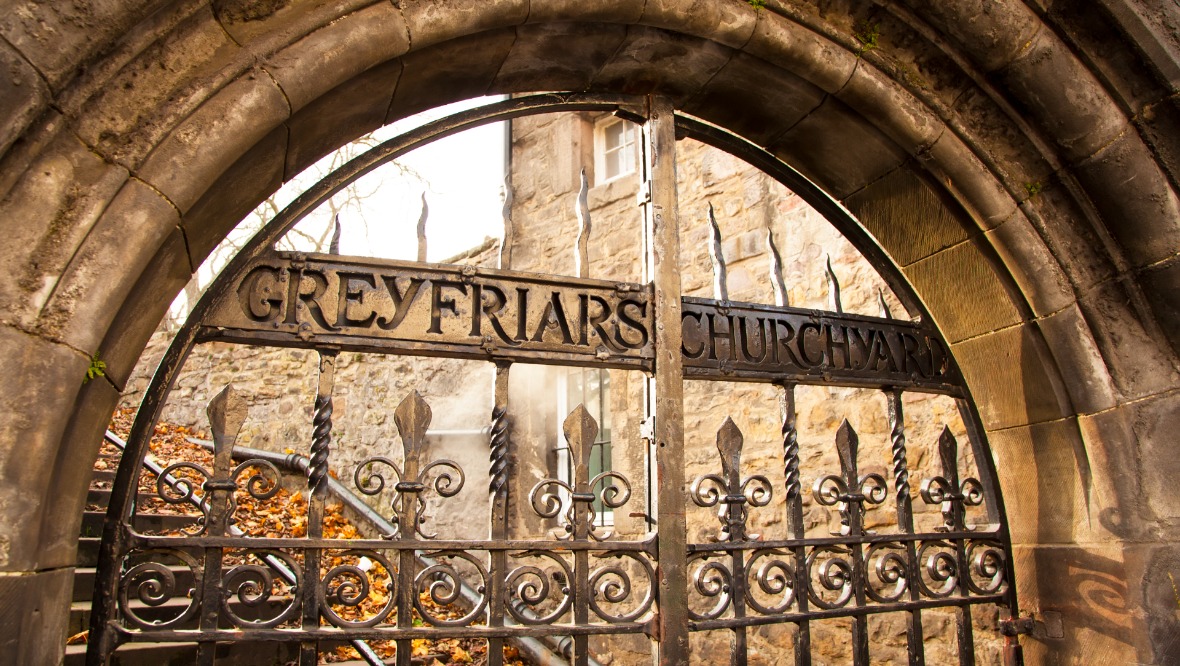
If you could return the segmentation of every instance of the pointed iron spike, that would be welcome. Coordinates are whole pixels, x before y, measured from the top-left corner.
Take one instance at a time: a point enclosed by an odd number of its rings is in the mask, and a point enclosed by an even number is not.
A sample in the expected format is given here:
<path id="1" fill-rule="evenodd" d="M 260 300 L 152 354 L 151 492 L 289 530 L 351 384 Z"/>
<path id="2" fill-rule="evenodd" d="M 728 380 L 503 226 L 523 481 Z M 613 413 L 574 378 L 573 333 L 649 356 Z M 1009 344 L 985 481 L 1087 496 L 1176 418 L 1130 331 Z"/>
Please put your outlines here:
<path id="1" fill-rule="evenodd" d="M 427 248 L 426 223 L 429 215 L 429 210 L 425 190 L 421 194 L 421 210 L 419 219 L 416 226 L 417 242 L 417 262 L 426 262 Z"/>
<path id="2" fill-rule="evenodd" d="M 334 220 L 334 231 L 330 243 L 329 250 L 329 254 L 336 255 L 340 255 L 340 244 L 342 229 L 339 214 L 336 214 Z"/>
<path id="3" fill-rule="evenodd" d="M 883 291 L 879 287 L 878 292 L 878 304 L 880 312 L 880 316 L 887 319 L 893 319 L 893 316 L 889 307 L 883 295 Z"/>
<path id="4" fill-rule="evenodd" d="M 730 417 L 726 418 L 717 433 L 716 446 L 721 458 L 723 473 L 726 479 L 737 479 L 740 474 L 740 457 L 744 436 L 740 429 Z"/>
<path id="5" fill-rule="evenodd" d="M 231 451 L 246 418 L 248 410 L 247 404 L 243 394 L 235 389 L 232 384 L 227 384 L 218 394 L 211 399 L 207 406 L 207 412 L 214 441 L 215 455 L 221 459 Z"/>
<path id="6" fill-rule="evenodd" d="M 844 419 L 838 429 L 836 437 L 836 445 L 844 475 L 850 478 L 855 477 L 857 468 L 857 458 L 859 443 L 859 437 L 847 419 Z"/>
<path id="7" fill-rule="evenodd" d="M 599 427 L 596 421 L 590 414 L 583 404 L 579 404 L 567 417 L 563 423 L 563 431 L 566 439 L 569 444 L 573 461 L 580 468 L 584 467 L 588 470 L 591 448 L 599 431 Z"/>
<path id="8" fill-rule="evenodd" d="M 940 460 L 943 468 L 943 473 L 945 478 L 950 479 L 957 476 L 957 469 L 958 447 L 957 441 L 947 425 L 945 425 L 938 442 Z"/>
<path id="9" fill-rule="evenodd" d="M 588 242 L 591 231 L 591 222 L 588 204 L 588 181 L 584 167 L 580 172 L 580 185 L 576 203 L 575 211 L 579 224 L 579 233 L 577 239 L 575 257 L 576 271 L 579 277 L 588 278 L 589 274 Z"/>
<path id="10" fill-rule="evenodd" d="M 770 276 L 776 305 L 782 307 L 789 306 L 789 299 L 783 275 L 782 258 L 774 240 L 773 230 L 767 226 L 766 241 L 769 259 Z"/>
<path id="11" fill-rule="evenodd" d="M 500 247 L 499 268 L 507 270 L 511 269 L 511 258 L 513 238 L 512 208 L 514 200 L 514 193 L 511 182 L 511 170 L 506 170 L 504 181 L 502 214 L 503 230 Z"/>
<path id="12" fill-rule="evenodd" d="M 834 311 L 838 313 L 843 313 L 842 301 L 840 291 L 840 285 L 832 267 L 830 253 L 826 260 L 826 276 L 828 289 L 829 303 L 829 307 Z"/>
<path id="13" fill-rule="evenodd" d="M 395 424 L 403 441 L 407 469 L 410 469 L 411 460 L 416 462 L 425 448 L 426 433 L 432 419 L 432 411 L 430 407 L 417 390 L 413 390 L 401 402 L 395 410 L 394 416 Z"/>
<path id="14" fill-rule="evenodd" d="M 727 276 L 727 269 L 723 253 L 721 233 L 715 215 L 713 205 L 709 202 L 707 214 L 711 232 L 709 249 L 714 275 L 714 298 L 723 301 L 728 301 Z"/>

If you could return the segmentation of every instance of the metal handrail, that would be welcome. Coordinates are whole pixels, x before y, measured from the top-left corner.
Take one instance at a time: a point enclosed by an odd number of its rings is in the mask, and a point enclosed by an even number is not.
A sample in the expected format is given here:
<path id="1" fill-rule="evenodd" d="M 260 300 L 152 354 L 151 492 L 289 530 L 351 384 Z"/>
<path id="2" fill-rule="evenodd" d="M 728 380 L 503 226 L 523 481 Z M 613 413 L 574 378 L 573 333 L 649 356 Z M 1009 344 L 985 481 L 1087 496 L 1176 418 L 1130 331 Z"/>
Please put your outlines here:
<path id="1" fill-rule="evenodd" d="M 173 490 L 185 494 L 188 502 L 200 509 L 202 497 L 195 492 L 188 494 L 177 479 L 170 474 L 165 474 L 162 466 L 145 458 L 142 462 L 143 467 Z M 386 662 L 370 647 L 366 641 L 359 639 L 349 639 L 349 643 L 360 655 L 369 666 L 386 666 Z M 287 584 L 293 585 L 297 583 L 297 577 L 282 560 L 272 555 L 267 554 L 261 557 Z M 106 441 L 119 448 L 121 453 L 125 449 L 126 443 L 111 431 L 107 430 L 105 436 Z M 230 524 L 229 529 L 232 536 L 242 536 L 246 534 L 239 528 Z"/>
<path id="2" fill-rule="evenodd" d="M 567 666 L 572 650 L 570 637 L 546 636 L 539 640 L 529 636 L 518 636 L 511 638 L 526 655 L 539 666 Z M 381 532 L 385 534 L 393 533 L 397 528 L 366 503 L 341 482 L 329 475 L 327 479 L 329 492 Z M 309 458 L 297 453 L 284 454 L 250 447 L 234 446 L 232 456 L 239 459 L 260 459 L 276 464 L 290 471 L 306 474 L 308 470 Z M 473 607 L 479 603 L 479 596 L 466 582 L 460 581 L 460 593 L 464 601 Z M 188 441 L 209 450 L 213 450 L 213 442 L 187 436 Z M 426 555 L 416 554 L 415 558 L 426 567 L 434 566 L 437 562 Z M 514 609 L 523 616 L 533 615 L 518 599 Z M 463 430 L 463 434 L 487 433 L 487 428 L 479 430 Z M 587 666 L 602 666 L 591 657 Z M 428 435 L 443 434 L 436 431 L 429 431 Z"/>

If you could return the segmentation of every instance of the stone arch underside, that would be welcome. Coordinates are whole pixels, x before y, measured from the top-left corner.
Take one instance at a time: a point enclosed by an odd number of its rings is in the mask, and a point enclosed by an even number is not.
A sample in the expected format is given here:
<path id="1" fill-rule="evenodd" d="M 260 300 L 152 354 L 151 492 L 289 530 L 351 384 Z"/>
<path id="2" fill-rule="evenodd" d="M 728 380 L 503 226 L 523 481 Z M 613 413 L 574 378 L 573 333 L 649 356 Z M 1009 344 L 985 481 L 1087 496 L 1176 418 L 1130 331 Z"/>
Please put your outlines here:
<path id="1" fill-rule="evenodd" d="M 1120 4 L 1104 3 L 1114 30 L 1061 3 L 1047 13 L 1018 3 L 916 2 L 831 10 L 734 2 L 155 3 L 83 14 L 40 6 L 0 22 L 0 56 L 13 74 L 2 106 L 11 121 L 0 136 L 0 206 L 7 242 L 0 256 L 11 278 L 0 286 L 4 360 L 17 389 L 7 394 L 0 483 L 0 594 L 39 606 L 0 637 L 37 664 L 58 649 L 87 478 L 102 428 L 120 389 L 168 304 L 220 237 L 284 180 L 329 150 L 375 127 L 433 105 L 493 93 L 570 89 L 669 94 L 681 108 L 768 148 L 850 208 L 907 277 L 954 349 L 978 404 L 998 460 L 1018 561 L 1015 563 L 1023 603 L 1043 613 L 1040 639 L 1029 648 L 1044 660 L 1098 650 L 1160 664 L 1175 647 L 1168 599 L 1153 592 L 1175 573 L 1177 501 L 1167 454 L 1179 407 L 1175 351 L 1178 214 L 1170 131 L 1173 58 L 1149 20 L 1135 22 Z M 108 363 L 107 380 L 80 383 L 93 353 Z"/>

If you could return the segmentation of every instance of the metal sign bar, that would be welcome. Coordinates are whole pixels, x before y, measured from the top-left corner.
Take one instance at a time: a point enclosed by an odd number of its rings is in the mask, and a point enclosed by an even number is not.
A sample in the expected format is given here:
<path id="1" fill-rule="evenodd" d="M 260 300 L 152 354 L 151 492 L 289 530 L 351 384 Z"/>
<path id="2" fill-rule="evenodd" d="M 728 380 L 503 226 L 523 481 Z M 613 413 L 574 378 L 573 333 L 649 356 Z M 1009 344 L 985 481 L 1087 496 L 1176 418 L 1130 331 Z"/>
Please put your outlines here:
<path id="1" fill-rule="evenodd" d="M 607 367 L 647 368 L 652 357 L 650 291 L 638 284 L 545 276 L 463 266 L 449 266 L 374 260 L 342 260 L 331 255 L 267 254 L 250 263 L 205 320 L 205 338 L 312 348 L 334 347 L 352 350 L 484 359 L 542 360 L 553 363 L 596 363 Z"/>
<path id="2" fill-rule="evenodd" d="M 201 339 L 313 348 L 330 348 L 386 353 L 393 352 L 487 360 L 513 360 L 651 370 L 654 361 L 652 287 L 638 284 L 522 273 L 465 266 L 450 266 L 291 253 L 266 254 L 246 266 L 233 289 L 228 289 L 206 319 Z M 682 361 L 686 378 L 736 381 L 820 383 L 870 387 L 896 387 L 959 395 L 962 380 L 939 336 L 916 323 L 889 318 L 686 297 L 682 299 Z"/>
<path id="3" fill-rule="evenodd" d="M 870 387 L 897 386 L 909 389 L 957 394 L 962 380 L 939 336 L 912 322 L 796 308 L 749 304 L 738 304 L 688 297 L 683 299 L 682 325 L 685 375 L 692 378 L 743 381 L 818 383 Z"/>

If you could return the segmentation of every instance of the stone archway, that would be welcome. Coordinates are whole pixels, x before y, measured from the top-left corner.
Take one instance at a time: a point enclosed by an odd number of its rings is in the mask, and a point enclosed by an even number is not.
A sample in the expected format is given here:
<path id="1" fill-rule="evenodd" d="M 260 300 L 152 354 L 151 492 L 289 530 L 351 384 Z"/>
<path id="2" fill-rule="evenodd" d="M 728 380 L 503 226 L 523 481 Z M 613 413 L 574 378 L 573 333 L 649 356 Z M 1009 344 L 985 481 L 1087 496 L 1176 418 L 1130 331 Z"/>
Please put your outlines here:
<path id="1" fill-rule="evenodd" d="M 89 465 L 119 389 L 168 303 L 208 251 L 257 201 L 321 154 L 373 127 L 429 106 L 489 92 L 562 89 L 664 92 L 687 110 L 757 142 L 807 175 L 856 214 L 913 284 L 954 349 L 981 408 L 1009 504 L 1022 596 L 1043 622 L 1030 654 L 1042 661 L 1099 653 L 1158 664 L 1176 649 L 1170 601 L 1154 593 L 1177 568 L 1168 437 L 1176 418 L 1176 247 L 1180 246 L 1169 95 L 1176 79 L 1175 46 L 1164 38 L 1168 21 L 1110 0 L 1100 10 L 970 2 L 881 4 L 852 10 L 730 1 L 456 2 L 354 2 L 324 7 L 295 2 L 146 3 L 132 7 L 16 7 L 0 25 L 0 55 L 8 65 L 0 187 L 8 244 L 0 255 L 12 278 L 1 288 L 3 357 L 17 388 L 6 397 L 0 501 L 0 586 L 16 617 L 0 640 L 30 663 L 55 659 Z M 95 353 L 108 365 L 106 381 L 80 382 Z"/>

